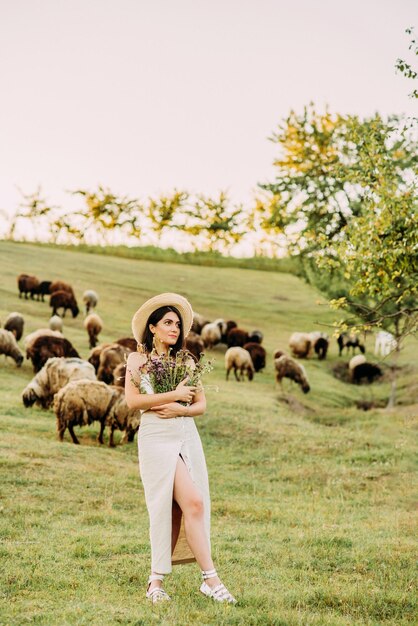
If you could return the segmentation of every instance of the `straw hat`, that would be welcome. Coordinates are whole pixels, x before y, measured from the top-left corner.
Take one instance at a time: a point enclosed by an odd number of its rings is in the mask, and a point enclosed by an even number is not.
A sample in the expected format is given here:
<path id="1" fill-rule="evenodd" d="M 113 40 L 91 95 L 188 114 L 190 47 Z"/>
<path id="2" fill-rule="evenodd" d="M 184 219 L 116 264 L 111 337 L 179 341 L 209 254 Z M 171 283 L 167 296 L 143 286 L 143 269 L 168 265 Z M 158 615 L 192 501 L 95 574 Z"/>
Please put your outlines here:
<path id="1" fill-rule="evenodd" d="M 138 343 L 142 342 L 144 333 L 146 328 L 146 324 L 151 314 L 160 307 L 167 306 L 173 306 L 178 310 L 182 319 L 184 338 L 189 334 L 193 321 L 193 311 L 191 305 L 185 297 L 175 293 L 164 293 L 153 297 L 146 301 L 137 311 L 134 315 L 132 321 L 132 329 L 134 337 Z"/>

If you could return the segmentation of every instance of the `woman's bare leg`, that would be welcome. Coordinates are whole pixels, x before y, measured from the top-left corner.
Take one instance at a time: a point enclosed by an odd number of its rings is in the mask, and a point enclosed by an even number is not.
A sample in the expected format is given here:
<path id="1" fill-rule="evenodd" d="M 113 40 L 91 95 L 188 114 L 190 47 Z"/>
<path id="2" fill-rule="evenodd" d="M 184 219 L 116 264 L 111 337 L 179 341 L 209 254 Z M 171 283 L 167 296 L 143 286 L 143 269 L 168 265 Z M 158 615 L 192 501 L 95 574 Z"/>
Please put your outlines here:
<path id="1" fill-rule="evenodd" d="M 180 507 L 184 517 L 184 526 L 187 541 L 192 551 L 201 570 L 210 570 L 215 569 L 211 556 L 204 525 L 204 504 L 201 496 L 194 484 L 183 460 L 179 457 L 175 472 L 173 497 Z M 210 578 L 206 581 L 209 586 L 214 586 L 220 583 L 218 576 Z"/>

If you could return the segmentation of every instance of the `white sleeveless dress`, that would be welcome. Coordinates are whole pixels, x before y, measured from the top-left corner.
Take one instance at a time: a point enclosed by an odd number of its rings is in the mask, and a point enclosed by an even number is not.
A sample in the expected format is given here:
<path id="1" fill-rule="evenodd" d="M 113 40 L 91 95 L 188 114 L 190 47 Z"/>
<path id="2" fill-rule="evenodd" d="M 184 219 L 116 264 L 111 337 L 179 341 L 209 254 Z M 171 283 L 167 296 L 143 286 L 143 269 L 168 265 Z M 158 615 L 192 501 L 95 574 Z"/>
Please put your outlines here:
<path id="1" fill-rule="evenodd" d="M 138 434 L 139 468 L 145 494 L 145 499 L 149 515 L 152 565 L 152 571 L 166 575 L 172 571 L 172 564 L 191 562 L 194 558 L 185 541 L 183 527 L 179 528 L 180 519 L 176 515 L 175 507 L 180 512 L 176 504 L 173 509 L 173 489 L 176 466 L 180 455 L 183 460 L 194 483 L 201 495 L 204 503 L 204 523 L 208 541 L 210 546 L 210 499 L 207 469 L 201 441 L 193 418 L 187 416 L 168 419 L 161 418 L 152 411 L 142 412 L 141 423 Z M 147 393 L 154 394 L 148 374 L 141 374 L 141 381 Z"/>

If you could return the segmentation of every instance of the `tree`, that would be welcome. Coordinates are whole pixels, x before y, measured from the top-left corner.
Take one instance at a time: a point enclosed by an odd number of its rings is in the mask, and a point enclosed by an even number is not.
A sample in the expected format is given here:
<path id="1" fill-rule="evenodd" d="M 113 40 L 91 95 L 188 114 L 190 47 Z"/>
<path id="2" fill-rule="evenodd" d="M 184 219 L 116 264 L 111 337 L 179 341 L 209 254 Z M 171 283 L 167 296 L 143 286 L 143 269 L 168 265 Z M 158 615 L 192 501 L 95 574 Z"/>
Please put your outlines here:
<path id="1" fill-rule="evenodd" d="M 59 206 L 50 205 L 44 197 L 40 186 L 33 194 L 26 194 L 19 189 L 23 199 L 14 215 L 12 216 L 7 237 L 12 240 L 15 238 L 16 230 L 21 222 L 28 224 L 29 223 L 32 230 L 31 236 L 32 240 L 43 239 L 49 238 L 49 225 L 51 220 L 56 219 L 59 210 Z M 36 233 L 40 232 L 40 236 Z"/>
<path id="2" fill-rule="evenodd" d="M 160 242 L 162 236 L 165 231 L 170 228 L 176 228 L 175 220 L 181 210 L 184 206 L 189 196 L 188 192 L 174 190 L 172 194 L 167 196 L 163 195 L 157 199 L 149 198 L 148 204 L 145 210 L 146 215 L 150 221 L 153 230 L 157 235 L 158 242 Z"/>
<path id="3" fill-rule="evenodd" d="M 408 79 L 417 80 L 418 78 L 418 72 L 406 61 L 402 59 L 398 58 L 395 65 L 396 69 Z M 416 56 L 418 56 L 418 45 L 416 40 L 412 38 L 409 45 L 409 50 Z M 418 98 L 418 89 L 414 88 L 412 92 L 408 95 L 412 98 Z M 410 36 L 412 36 L 414 28 L 410 27 L 404 31 Z"/>

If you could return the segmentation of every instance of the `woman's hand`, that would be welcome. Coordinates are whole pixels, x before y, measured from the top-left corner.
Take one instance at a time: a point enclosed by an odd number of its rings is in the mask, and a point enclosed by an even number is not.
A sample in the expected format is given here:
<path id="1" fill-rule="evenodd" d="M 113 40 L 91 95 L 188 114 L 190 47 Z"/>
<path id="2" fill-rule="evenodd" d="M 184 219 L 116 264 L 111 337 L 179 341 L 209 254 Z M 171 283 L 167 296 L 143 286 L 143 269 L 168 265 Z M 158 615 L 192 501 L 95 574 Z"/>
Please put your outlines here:
<path id="1" fill-rule="evenodd" d="M 176 388 L 176 392 L 178 393 L 177 401 L 189 403 L 192 402 L 197 389 L 197 386 L 186 386 L 189 380 L 187 377 L 182 381 L 180 382 Z"/>
<path id="2" fill-rule="evenodd" d="M 178 417 L 184 415 L 184 411 L 185 407 L 175 402 L 170 403 L 159 405 L 151 407 L 151 411 L 155 412 L 160 418 L 167 419 Z"/>

